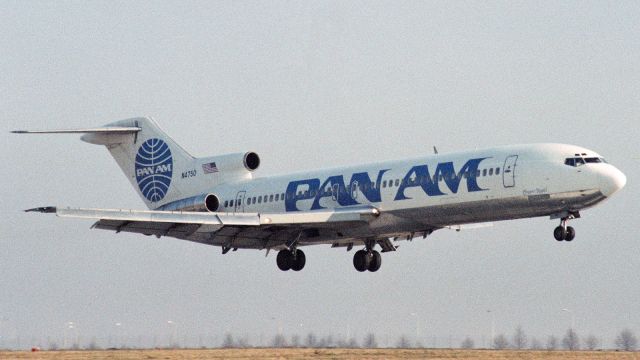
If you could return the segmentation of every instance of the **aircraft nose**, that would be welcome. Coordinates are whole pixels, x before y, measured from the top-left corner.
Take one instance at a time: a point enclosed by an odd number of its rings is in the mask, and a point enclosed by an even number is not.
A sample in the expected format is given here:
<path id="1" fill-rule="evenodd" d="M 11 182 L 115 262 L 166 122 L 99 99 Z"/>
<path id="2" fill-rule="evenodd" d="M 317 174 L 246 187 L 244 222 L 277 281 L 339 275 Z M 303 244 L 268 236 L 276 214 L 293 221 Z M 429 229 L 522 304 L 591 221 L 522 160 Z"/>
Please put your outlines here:
<path id="1" fill-rule="evenodd" d="M 601 190 L 604 195 L 608 197 L 621 189 L 625 186 L 627 180 L 625 175 L 621 171 L 611 165 L 610 168 L 602 174 L 601 179 Z"/>

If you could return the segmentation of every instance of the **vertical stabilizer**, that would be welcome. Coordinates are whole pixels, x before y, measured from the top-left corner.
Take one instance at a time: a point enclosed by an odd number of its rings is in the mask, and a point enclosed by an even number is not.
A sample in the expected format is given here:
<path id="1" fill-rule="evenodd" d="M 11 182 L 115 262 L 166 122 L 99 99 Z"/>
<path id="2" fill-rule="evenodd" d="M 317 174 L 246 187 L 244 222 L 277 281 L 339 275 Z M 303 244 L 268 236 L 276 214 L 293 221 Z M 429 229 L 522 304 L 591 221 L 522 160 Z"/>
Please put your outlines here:
<path id="1" fill-rule="evenodd" d="M 167 203 L 181 198 L 183 193 L 175 180 L 179 170 L 185 167 L 193 161 L 193 157 L 181 147 L 161 129 L 152 119 L 142 117 L 123 120 L 105 125 L 105 129 L 118 127 L 133 128 L 139 128 L 139 131 L 130 133 L 100 132 L 90 132 L 82 136 L 82 140 L 94 144 L 105 145 L 142 199 L 150 209 L 155 209 Z"/>

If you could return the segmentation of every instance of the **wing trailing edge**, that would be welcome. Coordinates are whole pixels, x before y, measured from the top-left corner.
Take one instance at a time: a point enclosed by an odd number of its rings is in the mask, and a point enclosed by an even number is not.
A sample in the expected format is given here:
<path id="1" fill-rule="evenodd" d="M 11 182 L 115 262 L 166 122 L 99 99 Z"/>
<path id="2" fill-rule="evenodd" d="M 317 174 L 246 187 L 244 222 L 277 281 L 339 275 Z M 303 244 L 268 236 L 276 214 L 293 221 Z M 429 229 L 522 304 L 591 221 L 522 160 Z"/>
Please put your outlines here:
<path id="1" fill-rule="evenodd" d="M 60 217 L 79 218 L 99 220 L 108 220 L 132 222 L 188 224 L 233 226 L 288 225 L 313 224 L 344 222 L 367 221 L 379 215 L 379 211 L 372 207 L 357 207 L 351 208 L 289 213 L 223 213 L 168 211 L 136 210 L 106 209 L 64 208 L 49 206 L 24 210 L 28 212 L 53 213 Z"/>

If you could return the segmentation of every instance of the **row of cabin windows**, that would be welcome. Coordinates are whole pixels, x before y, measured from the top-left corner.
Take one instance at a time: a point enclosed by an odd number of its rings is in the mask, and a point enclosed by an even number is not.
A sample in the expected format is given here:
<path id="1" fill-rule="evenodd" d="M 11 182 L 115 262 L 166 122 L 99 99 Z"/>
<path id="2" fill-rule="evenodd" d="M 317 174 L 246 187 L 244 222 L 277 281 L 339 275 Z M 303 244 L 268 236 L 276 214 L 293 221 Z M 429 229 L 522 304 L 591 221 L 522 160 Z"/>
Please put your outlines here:
<path id="1" fill-rule="evenodd" d="M 284 192 L 279 194 L 273 194 L 254 197 L 249 197 L 245 200 L 247 205 L 285 201 L 285 196 Z M 463 178 L 468 178 L 469 176 L 480 177 L 491 176 L 500 174 L 500 167 L 494 169 L 494 168 L 479 170 L 472 174 L 468 172 L 463 173 Z M 392 179 L 382 181 L 382 188 L 399 187 L 402 181 L 399 179 Z M 451 173 L 443 175 L 442 174 L 433 176 L 433 182 L 444 181 L 445 178 L 452 179 L 456 178 L 458 175 L 454 173 Z M 308 191 L 299 191 L 297 196 L 314 197 L 317 195 L 316 190 Z M 320 195 L 325 196 L 334 195 L 334 190 L 331 186 L 322 191 L 319 191 Z M 366 191 L 374 189 L 376 184 L 372 182 L 363 184 L 363 190 Z M 417 177 L 409 182 L 410 185 L 423 183 L 425 179 L 424 177 Z M 226 201 L 225 200 L 224 207 L 234 207 L 234 200 Z M 351 191 L 354 192 L 357 190 L 359 184 L 353 183 Z M 242 199 L 238 199 L 235 205 L 240 206 L 242 203 Z M 292 194 L 287 194 L 288 198 L 292 200 Z"/>
<path id="2" fill-rule="evenodd" d="M 272 194 L 254 197 L 250 197 L 246 198 L 246 204 L 249 205 L 254 204 L 258 204 L 270 202 L 277 202 L 285 199 L 285 193 Z M 224 207 L 234 207 L 234 199 L 229 201 L 225 201 Z M 242 199 L 238 199 L 235 205 L 240 207 L 242 204 Z"/>
<path id="3" fill-rule="evenodd" d="M 494 169 L 494 168 L 479 170 L 473 173 L 467 172 L 463 173 L 462 176 L 463 178 L 476 177 L 483 177 L 488 176 L 499 175 L 501 171 L 499 167 Z M 429 179 L 434 182 L 443 181 L 446 179 L 454 179 L 460 176 L 454 173 L 450 173 L 446 174 L 434 175 L 432 179 Z M 399 179 L 382 181 L 382 188 L 391 187 L 399 187 L 402 181 Z M 425 177 L 417 177 L 414 179 L 410 179 L 408 184 L 417 184 L 424 183 L 426 179 Z"/>

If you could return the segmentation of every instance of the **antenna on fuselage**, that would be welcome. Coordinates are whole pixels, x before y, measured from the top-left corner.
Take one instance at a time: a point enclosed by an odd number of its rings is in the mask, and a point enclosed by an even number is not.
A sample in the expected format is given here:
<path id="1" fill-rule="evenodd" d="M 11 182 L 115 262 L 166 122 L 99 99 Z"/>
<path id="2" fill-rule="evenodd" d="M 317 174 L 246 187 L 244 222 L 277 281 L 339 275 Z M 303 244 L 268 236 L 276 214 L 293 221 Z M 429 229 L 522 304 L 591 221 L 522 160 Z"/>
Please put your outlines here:
<path id="1" fill-rule="evenodd" d="M 433 146 L 434 154 L 438 155 L 436 154 L 438 154 L 438 150 L 437 150 L 436 146 Z"/>

